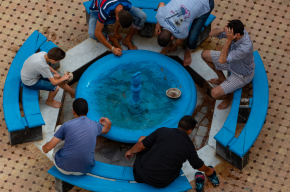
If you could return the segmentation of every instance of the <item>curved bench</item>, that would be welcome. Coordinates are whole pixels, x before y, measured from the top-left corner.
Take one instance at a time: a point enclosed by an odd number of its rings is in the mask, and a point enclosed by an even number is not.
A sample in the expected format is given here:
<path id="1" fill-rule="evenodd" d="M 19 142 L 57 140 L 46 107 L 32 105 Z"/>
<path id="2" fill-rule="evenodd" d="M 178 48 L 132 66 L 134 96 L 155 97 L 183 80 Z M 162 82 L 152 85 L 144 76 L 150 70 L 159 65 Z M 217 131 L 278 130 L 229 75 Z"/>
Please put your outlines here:
<path id="1" fill-rule="evenodd" d="M 20 72 L 25 61 L 30 56 L 38 51 L 46 51 L 55 46 L 52 42 L 46 42 L 47 38 L 37 31 L 34 31 L 24 43 L 19 50 L 14 58 L 8 73 L 4 86 L 3 105 L 5 121 L 9 132 L 9 136 L 10 144 L 13 145 L 42 139 L 42 125 L 46 125 L 42 117 L 39 106 L 38 97 L 38 90 L 31 90 L 21 83 Z M 24 117 L 21 117 L 19 102 L 19 93 L 22 97 L 22 105 L 24 113 Z"/>
<path id="2" fill-rule="evenodd" d="M 157 23 L 157 21 L 155 17 L 157 13 L 157 8 L 160 2 L 164 2 L 166 4 L 170 2 L 170 0 L 150 0 L 146 1 L 142 0 L 131 0 L 132 6 L 137 7 L 141 9 L 146 13 L 147 17 L 146 22 L 140 33 L 140 36 L 145 37 L 151 37 L 153 36 L 154 28 L 152 25 Z M 211 30 L 211 24 L 216 17 L 214 15 L 210 15 L 206 22 L 204 27 L 199 37 L 198 45 L 205 40 L 208 36 Z M 92 0 L 83 3 L 84 7 L 85 5 L 86 13 L 86 20 L 88 24 L 89 22 L 90 14 L 90 10 L 89 8 L 91 4 Z M 115 23 L 115 19 L 108 19 L 110 20 L 106 21 L 105 25 L 107 25 Z"/>
<path id="3" fill-rule="evenodd" d="M 168 187 L 164 188 L 156 188 L 146 184 L 142 183 L 138 183 L 134 182 L 133 168 L 131 167 L 117 166 L 95 161 L 95 165 L 89 174 L 81 176 L 65 175 L 58 171 L 58 170 L 55 166 L 48 170 L 48 173 L 55 177 L 55 189 L 59 192 L 65 192 L 70 190 L 73 186 L 77 186 L 84 189 L 92 191 L 101 191 L 108 192 L 106 191 L 131 192 L 146 192 L 150 191 L 166 192 L 176 192 L 187 191 L 193 189 L 185 176 L 182 176 L 182 170 L 179 177 L 172 183 Z"/>
<path id="4" fill-rule="evenodd" d="M 254 53 L 255 67 L 255 75 L 252 81 L 253 91 L 253 97 L 251 107 L 251 111 L 247 122 L 243 129 L 238 138 L 235 138 L 235 134 L 238 114 L 242 89 L 235 91 L 231 110 L 229 115 L 224 125 L 220 131 L 214 137 L 217 142 L 216 148 L 217 154 L 238 168 L 243 169 L 247 165 L 249 158 L 249 150 L 256 140 L 259 135 L 261 131 L 266 118 L 268 108 L 269 94 L 269 89 L 267 75 L 263 63 L 259 54 L 256 50 Z"/>

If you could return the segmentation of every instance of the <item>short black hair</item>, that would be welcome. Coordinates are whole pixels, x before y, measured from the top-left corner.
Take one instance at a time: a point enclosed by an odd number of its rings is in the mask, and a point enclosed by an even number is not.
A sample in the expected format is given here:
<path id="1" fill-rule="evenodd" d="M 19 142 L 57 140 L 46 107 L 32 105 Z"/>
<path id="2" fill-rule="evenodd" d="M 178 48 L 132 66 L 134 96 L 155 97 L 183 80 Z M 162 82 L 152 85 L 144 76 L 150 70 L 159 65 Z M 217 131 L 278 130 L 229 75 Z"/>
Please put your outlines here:
<path id="1" fill-rule="evenodd" d="M 122 28 L 126 28 L 130 27 L 133 21 L 133 17 L 131 13 L 123 9 L 122 9 L 118 12 L 119 22 L 122 27 Z"/>
<path id="2" fill-rule="evenodd" d="M 168 30 L 166 29 L 162 29 L 160 33 L 160 35 L 159 33 L 157 40 L 158 38 L 158 43 L 161 47 L 165 47 L 168 46 L 169 42 L 170 43 L 172 37 L 172 33 Z"/>
<path id="3" fill-rule="evenodd" d="M 233 29 L 234 35 L 237 33 L 241 34 L 239 35 L 244 35 L 244 27 L 243 23 L 239 20 L 232 20 L 228 23 L 227 27 L 230 27 L 228 28 Z"/>
<path id="4" fill-rule="evenodd" d="M 80 98 L 76 99 L 73 103 L 73 109 L 74 111 L 78 116 L 87 115 L 88 111 L 88 104 L 86 100 L 82 98 Z"/>
<path id="5" fill-rule="evenodd" d="M 193 130 L 195 127 L 197 123 L 197 121 L 191 116 L 187 115 L 185 116 L 179 121 L 178 126 L 180 128 L 186 131 Z"/>
<path id="6" fill-rule="evenodd" d="M 49 59 L 51 59 L 55 61 L 59 61 L 63 59 L 65 57 L 66 53 L 61 49 L 57 47 L 53 47 L 55 48 L 50 49 L 47 55 Z"/>

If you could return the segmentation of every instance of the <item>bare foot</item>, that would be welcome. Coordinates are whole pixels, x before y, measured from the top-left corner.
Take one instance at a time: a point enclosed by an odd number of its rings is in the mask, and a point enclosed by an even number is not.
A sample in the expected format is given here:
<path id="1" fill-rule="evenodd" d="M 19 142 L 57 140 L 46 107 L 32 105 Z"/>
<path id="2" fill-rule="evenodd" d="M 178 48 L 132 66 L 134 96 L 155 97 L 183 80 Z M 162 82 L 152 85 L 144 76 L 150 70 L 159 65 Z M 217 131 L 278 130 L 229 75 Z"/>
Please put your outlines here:
<path id="1" fill-rule="evenodd" d="M 228 98 L 230 99 L 225 99 L 216 107 L 220 110 L 222 110 L 227 108 L 230 104 L 232 100 L 232 98 Z"/>
<path id="2" fill-rule="evenodd" d="M 113 36 L 109 36 L 109 41 L 112 42 L 113 46 L 122 50 L 122 48 L 118 41 L 118 39 Z"/>
<path id="3" fill-rule="evenodd" d="M 186 49 L 185 52 L 184 61 L 183 65 L 185 66 L 189 66 L 190 65 L 192 61 L 191 54 L 191 50 Z"/>
<path id="4" fill-rule="evenodd" d="M 115 35 L 114 33 L 114 37 L 119 41 L 123 38 L 122 37 L 120 34 L 116 33 Z"/>
<path id="5" fill-rule="evenodd" d="M 133 43 L 125 38 L 122 42 L 122 44 L 128 47 L 128 50 L 134 50 L 139 49 L 134 45 L 133 44 Z"/>
<path id="6" fill-rule="evenodd" d="M 218 78 L 213 79 L 209 80 L 209 82 L 215 85 L 219 85 L 226 79 L 221 80 Z"/>
<path id="7" fill-rule="evenodd" d="M 161 51 L 158 53 L 165 55 L 166 55 L 167 51 L 168 53 L 169 47 L 163 47 Z"/>
<path id="8" fill-rule="evenodd" d="M 48 101 L 46 101 L 46 104 L 55 108 L 60 108 L 62 105 L 63 104 L 55 100 L 54 100 L 50 102 Z"/>

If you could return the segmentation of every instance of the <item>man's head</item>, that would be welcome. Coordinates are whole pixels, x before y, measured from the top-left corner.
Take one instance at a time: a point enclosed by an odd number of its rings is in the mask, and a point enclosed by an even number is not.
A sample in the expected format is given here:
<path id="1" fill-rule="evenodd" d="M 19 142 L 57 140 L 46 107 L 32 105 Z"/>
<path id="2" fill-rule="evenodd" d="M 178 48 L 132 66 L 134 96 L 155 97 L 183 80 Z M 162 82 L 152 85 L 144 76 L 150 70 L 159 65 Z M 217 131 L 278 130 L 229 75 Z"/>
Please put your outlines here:
<path id="1" fill-rule="evenodd" d="M 86 100 L 82 98 L 80 98 L 76 99 L 73 103 L 73 113 L 76 118 L 80 116 L 86 116 L 88 112 L 88 105 Z"/>
<path id="2" fill-rule="evenodd" d="M 48 58 L 52 64 L 54 64 L 58 62 L 64 58 L 66 54 L 63 50 L 57 47 L 53 47 L 55 48 L 50 49 L 47 55 Z"/>
<path id="3" fill-rule="evenodd" d="M 122 9 L 118 12 L 118 16 L 117 19 L 122 27 L 122 28 L 126 28 L 130 27 L 133 21 L 133 16 L 127 11 L 123 9 Z"/>
<path id="4" fill-rule="evenodd" d="M 158 43 L 161 47 L 165 47 L 169 45 L 170 42 L 173 38 L 172 34 L 169 30 L 165 29 L 162 29 L 160 33 L 158 35 Z"/>
<path id="5" fill-rule="evenodd" d="M 233 29 L 234 35 L 238 34 L 237 35 L 237 38 L 240 39 L 238 38 L 244 35 L 244 27 L 243 23 L 239 20 L 231 20 L 227 25 L 228 28 Z"/>
<path id="6" fill-rule="evenodd" d="M 178 124 L 178 128 L 183 130 L 184 131 L 189 135 L 193 130 L 195 127 L 197 123 L 197 121 L 192 117 L 187 115 L 185 116 L 180 120 Z"/>

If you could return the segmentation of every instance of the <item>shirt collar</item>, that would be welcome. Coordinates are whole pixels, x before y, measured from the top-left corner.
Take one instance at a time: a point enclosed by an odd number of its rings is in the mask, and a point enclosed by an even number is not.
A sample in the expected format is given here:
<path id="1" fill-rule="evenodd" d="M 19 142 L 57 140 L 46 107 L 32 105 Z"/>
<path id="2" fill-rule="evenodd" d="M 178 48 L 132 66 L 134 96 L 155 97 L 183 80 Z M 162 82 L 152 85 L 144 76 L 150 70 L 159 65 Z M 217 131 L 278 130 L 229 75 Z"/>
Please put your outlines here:
<path id="1" fill-rule="evenodd" d="M 246 32 L 244 29 L 243 33 L 244 31 L 244 34 L 242 38 L 235 42 L 234 43 L 235 46 L 237 46 L 241 44 L 244 40 L 246 37 L 245 38 L 246 34 Z"/>

